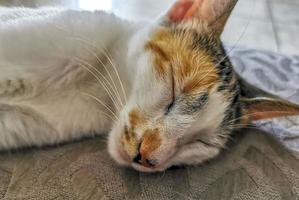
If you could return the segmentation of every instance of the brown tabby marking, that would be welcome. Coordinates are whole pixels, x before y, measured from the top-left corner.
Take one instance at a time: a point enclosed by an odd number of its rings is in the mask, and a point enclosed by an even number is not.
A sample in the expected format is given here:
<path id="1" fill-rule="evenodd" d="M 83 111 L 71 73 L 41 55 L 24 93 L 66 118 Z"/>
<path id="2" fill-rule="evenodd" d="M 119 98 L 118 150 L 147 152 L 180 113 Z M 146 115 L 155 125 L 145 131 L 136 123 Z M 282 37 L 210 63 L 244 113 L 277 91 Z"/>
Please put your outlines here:
<path id="1" fill-rule="evenodd" d="M 182 32 L 165 28 L 161 28 L 156 32 L 154 33 L 151 40 L 147 44 L 145 48 L 153 53 L 154 71 L 159 78 L 167 79 L 171 70 L 175 81 L 175 85 L 180 86 L 179 90 L 184 93 L 191 93 L 195 91 L 206 89 L 210 89 L 218 82 L 220 78 L 215 67 L 213 60 L 209 53 L 205 49 L 192 48 L 194 35 L 189 32 L 190 31 Z"/>
<path id="2" fill-rule="evenodd" d="M 142 156 L 142 159 L 144 159 L 148 158 L 149 154 L 154 151 L 158 148 L 160 147 L 161 143 L 161 139 L 158 128 L 154 129 L 149 129 L 145 131 L 142 142 L 140 149 L 140 152 Z"/>
<path id="3" fill-rule="evenodd" d="M 299 113 L 299 106 L 283 100 L 263 99 L 258 99 L 254 100 L 254 99 L 250 101 L 246 100 L 243 100 L 247 107 L 248 112 L 251 113 L 249 117 L 251 121 L 255 121 L 267 119 L 280 117 L 282 116 L 286 117 L 287 116 L 298 115 Z"/>
<path id="4" fill-rule="evenodd" d="M 139 147 L 140 148 L 140 152 L 142 156 L 142 160 L 146 160 L 149 154 L 157 149 L 161 144 L 161 140 L 158 129 L 148 129 L 144 131 L 143 137 L 140 142 L 138 141 L 137 140 L 135 130 L 137 126 L 144 125 L 146 122 L 144 115 L 136 108 L 129 112 L 130 129 L 126 125 L 124 132 L 122 136 L 122 142 L 126 147 L 127 153 L 133 156 L 136 154 L 136 149 L 137 151 Z M 141 145 L 139 145 L 140 143 L 141 141 Z"/>
<path id="5" fill-rule="evenodd" d="M 126 147 L 128 155 L 129 154 L 132 156 L 134 156 L 136 151 L 137 150 L 139 146 L 139 142 L 137 140 L 135 130 L 138 124 L 138 126 L 145 124 L 146 121 L 144 116 L 139 110 L 135 108 L 129 112 L 129 120 L 130 126 L 125 126 L 124 133 L 122 136 L 122 142 Z"/>
<path id="6" fill-rule="evenodd" d="M 132 130 L 128 130 L 126 126 L 124 134 L 122 134 L 122 138 L 121 141 L 124 146 L 126 150 L 126 153 L 130 155 L 131 157 L 135 155 L 135 153 L 138 148 L 138 143 L 135 136 L 134 132 Z"/>
<path id="7" fill-rule="evenodd" d="M 135 108 L 136 109 L 131 110 L 129 113 L 129 119 L 132 131 L 133 130 L 135 129 L 137 125 L 141 125 L 145 123 L 145 120 L 146 122 L 144 115 L 139 111 L 141 110 L 139 110 Z"/>

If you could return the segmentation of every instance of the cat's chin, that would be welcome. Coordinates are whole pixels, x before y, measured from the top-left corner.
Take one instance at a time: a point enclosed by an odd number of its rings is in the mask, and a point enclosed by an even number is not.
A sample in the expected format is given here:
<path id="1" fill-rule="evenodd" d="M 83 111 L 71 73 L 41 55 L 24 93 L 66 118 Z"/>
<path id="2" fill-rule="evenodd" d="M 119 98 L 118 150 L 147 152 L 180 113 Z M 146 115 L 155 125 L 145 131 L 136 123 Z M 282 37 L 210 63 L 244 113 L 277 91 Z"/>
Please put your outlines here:
<path id="1" fill-rule="evenodd" d="M 128 162 L 128 161 L 125 157 L 121 152 L 120 150 L 109 148 L 109 152 L 115 162 L 119 165 L 125 167 L 131 167 L 136 170 L 140 172 L 153 173 L 161 172 L 165 171 L 168 167 L 165 166 L 167 165 L 161 165 L 154 167 L 146 167 L 136 163 L 132 162 Z"/>
<path id="2" fill-rule="evenodd" d="M 165 171 L 168 168 L 166 168 L 162 166 L 157 167 L 153 168 L 145 167 L 136 163 L 132 163 L 131 166 L 136 170 L 140 172 L 151 173 L 157 173 Z"/>

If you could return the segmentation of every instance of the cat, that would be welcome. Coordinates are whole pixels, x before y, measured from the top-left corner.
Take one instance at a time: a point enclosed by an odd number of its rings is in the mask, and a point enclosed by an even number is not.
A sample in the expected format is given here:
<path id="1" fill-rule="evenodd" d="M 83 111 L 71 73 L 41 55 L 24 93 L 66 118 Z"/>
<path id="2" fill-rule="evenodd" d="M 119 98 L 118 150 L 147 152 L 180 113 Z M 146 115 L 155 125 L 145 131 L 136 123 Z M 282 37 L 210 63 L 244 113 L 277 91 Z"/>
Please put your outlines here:
<path id="1" fill-rule="evenodd" d="M 132 167 L 138 171 L 149 172 L 163 171 L 174 165 L 197 165 L 217 156 L 226 144 L 234 130 L 256 121 L 299 114 L 299 106 L 277 97 L 252 86 L 238 76 L 234 71 L 228 56 L 223 47 L 220 37 L 226 22 L 238 0 L 177 0 L 161 18 L 148 24 L 131 22 L 119 18 L 112 14 L 101 11 L 92 12 L 59 8 L 0 8 L 0 151 L 31 146 L 40 146 L 59 143 L 97 134 L 108 134 L 108 152 L 119 165 Z"/>

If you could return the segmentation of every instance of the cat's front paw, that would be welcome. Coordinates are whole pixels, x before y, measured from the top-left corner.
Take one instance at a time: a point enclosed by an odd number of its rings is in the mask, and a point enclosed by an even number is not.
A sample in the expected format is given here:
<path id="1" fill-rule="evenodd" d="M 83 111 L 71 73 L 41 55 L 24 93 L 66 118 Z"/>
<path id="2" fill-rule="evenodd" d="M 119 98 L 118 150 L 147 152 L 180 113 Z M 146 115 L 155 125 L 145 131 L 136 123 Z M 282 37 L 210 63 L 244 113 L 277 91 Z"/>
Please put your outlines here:
<path id="1" fill-rule="evenodd" d="M 0 82 L 0 96 L 7 96 L 11 97 L 12 96 L 16 96 L 25 94 L 25 92 L 29 90 L 29 86 L 28 85 L 24 79 L 16 79 L 14 80 L 11 79 L 7 80 Z"/>

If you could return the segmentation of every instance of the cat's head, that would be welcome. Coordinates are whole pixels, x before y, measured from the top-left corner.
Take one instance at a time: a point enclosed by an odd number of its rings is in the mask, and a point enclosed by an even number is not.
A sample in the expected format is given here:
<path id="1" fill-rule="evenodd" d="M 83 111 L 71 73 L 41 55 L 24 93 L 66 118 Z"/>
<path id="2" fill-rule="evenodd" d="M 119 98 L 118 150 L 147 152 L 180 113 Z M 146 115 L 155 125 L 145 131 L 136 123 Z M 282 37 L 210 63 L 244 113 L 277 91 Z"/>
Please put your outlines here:
<path id="1" fill-rule="evenodd" d="M 133 88 L 126 104 L 119 115 L 119 119 L 114 125 L 109 137 L 108 148 L 111 155 L 119 164 L 131 166 L 140 171 L 150 172 L 161 171 L 173 165 L 192 164 L 200 163 L 217 155 L 234 129 L 251 120 L 257 120 L 294 114 L 298 109 L 284 101 L 265 98 L 247 98 L 241 95 L 242 89 L 237 77 L 233 71 L 231 64 L 222 47 L 220 36 L 229 15 L 237 0 L 179 0 L 170 9 L 162 21 L 138 32 L 132 39 L 128 55 L 128 64 L 135 66 Z"/>

